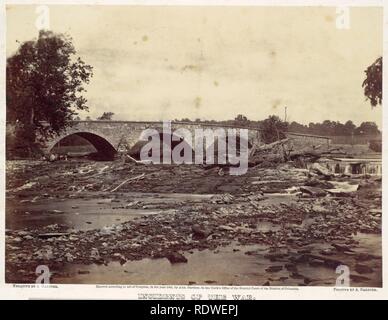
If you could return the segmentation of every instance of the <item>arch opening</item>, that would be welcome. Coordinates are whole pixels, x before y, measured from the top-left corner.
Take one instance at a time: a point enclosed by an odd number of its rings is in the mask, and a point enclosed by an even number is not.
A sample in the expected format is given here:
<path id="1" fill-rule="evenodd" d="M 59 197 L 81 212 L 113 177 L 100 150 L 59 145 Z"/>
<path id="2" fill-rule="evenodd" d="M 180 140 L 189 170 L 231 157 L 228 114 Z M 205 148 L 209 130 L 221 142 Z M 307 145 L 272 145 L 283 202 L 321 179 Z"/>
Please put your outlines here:
<path id="1" fill-rule="evenodd" d="M 192 159 L 191 159 L 193 162 L 194 158 L 194 151 L 189 143 L 185 142 L 183 137 L 181 137 L 175 134 L 173 134 L 161 133 L 161 132 L 157 135 L 159 135 L 160 145 L 153 145 L 152 148 L 153 150 L 159 148 L 160 152 L 160 157 L 163 158 L 163 149 L 164 145 L 168 145 L 168 143 L 171 147 L 171 153 L 172 155 L 172 150 L 179 144 L 183 143 L 186 144 L 186 147 L 191 149 Z M 148 141 L 137 141 L 133 147 L 129 150 L 129 155 L 138 160 L 140 160 L 140 154 L 143 147 L 151 141 L 153 136 L 151 136 Z M 179 155 L 183 156 L 183 149 Z M 149 151 L 149 156 L 151 156 L 150 152 Z M 173 139 L 174 136 L 174 141 Z"/>
<path id="2" fill-rule="evenodd" d="M 110 142 L 104 138 L 96 134 L 88 132 L 78 132 L 66 136 L 61 139 L 51 148 L 50 152 L 61 154 L 65 154 L 69 156 L 88 156 L 95 160 L 113 160 L 117 152 Z"/>
<path id="3" fill-rule="evenodd" d="M 241 142 L 243 142 L 247 147 L 249 151 L 252 147 L 252 143 L 250 141 L 243 138 L 238 134 L 237 134 L 235 138 L 236 138 L 235 145 L 235 154 L 232 154 L 230 149 L 228 145 L 229 141 L 229 137 L 227 136 L 223 138 L 219 139 L 217 136 L 214 140 L 214 142 L 207 150 L 204 145 L 204 161 L 206 160 L 206 156 L 208 152 L 213 151 L 214 153 L 214 160 L 217 165 L 220 154 L 223 153 L 224 156 L 226 160 L 226 162 L 229 162 L 230 157 L 236 156 L 240 155 L 241 147 Z M 222 152 L 219 150 L 220 142 L 224 144 L 225 150 Z"/>

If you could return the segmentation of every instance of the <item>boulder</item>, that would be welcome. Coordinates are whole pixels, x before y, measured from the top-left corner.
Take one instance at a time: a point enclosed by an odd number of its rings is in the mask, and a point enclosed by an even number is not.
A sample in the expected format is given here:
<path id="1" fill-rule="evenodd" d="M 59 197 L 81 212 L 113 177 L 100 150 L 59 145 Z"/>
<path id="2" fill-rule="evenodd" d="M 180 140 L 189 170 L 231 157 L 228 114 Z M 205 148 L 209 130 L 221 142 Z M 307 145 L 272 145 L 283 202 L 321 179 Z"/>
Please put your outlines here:
<path id="1" fill-rule="evenodd" d="M 97 248 L 92 248 L 90 255 L 90 258 L 93 259 L 99 260 L 101 258 L 99 252 Z"/>
<path id="2" fill-rule="evenodd" d="M 300 189 L 303 193 L 306 193 L 314 197 L 322 197 L 327 195 L 326 191 L 320 188 L 305 186 L 301 186 Z"/>
<path id="3" fill-rule="evenodd" d="M 331 211 L 323 206 L 316 204 L 318 205 L 313 205 L 312 207 L 312 211 L 316 213 L 323 214 L 329 214 Z"/>
<path id="4" fill-rule="evenodd" d="M 334 189 L 335 187 L 333 184 L 327 181 L 318 179 L 314 177 L 312 178 L 311 178 L 304 184 L 307 186 L 315 187 L 325 189 Z"/>
<path id="5" fill-rule="evenodd" d="M 44 246 L 43 248 L 35 252 L 34 254 L 37 258 L 39 260 L 52 260 L 54 257 L 54 255 L 52 247 L 48 246 Z"/>
<path id="6" fill-rule="evenodd" d="M 311 167 L 310 166 L 310 170 L 320 175 L 322 175 L 326 177 L 331 177 L 333 175 L 330 171 L 330 170 L 318 163 L 313 163 Z"/>
<path id="7" fill-rule="evenodd" d="M 199 239 L 204 239 L 208 237 L 212 232 L 212 231 L 197 224 L 196 224 L 192 226 L 193 238 L 194 239 L 198 240 Z"/>
<path id="8" fill-rule="evenodd" d="M 358 264 L 356 264 L 355 269 L 356 272 L 360 274 L 371 273 L 373 272 L 373 269 L 370 267 L 366 265 Z"/>
<path id="9" fill-rule="evenodd" d="M 187 258 L 181 254 L 177 252 L 174 252 L 167 254 L 166 258 L 170 261 L 171 264 L 180 263 L 187 263 Z"/>
<path id="10" fill-rule="evenodd" d="M 278 272 L 282 270 L 283 268 L 283 266 L 271 266 L 266 269 L 264 270 L 271 273 L 274 272 Z"/>

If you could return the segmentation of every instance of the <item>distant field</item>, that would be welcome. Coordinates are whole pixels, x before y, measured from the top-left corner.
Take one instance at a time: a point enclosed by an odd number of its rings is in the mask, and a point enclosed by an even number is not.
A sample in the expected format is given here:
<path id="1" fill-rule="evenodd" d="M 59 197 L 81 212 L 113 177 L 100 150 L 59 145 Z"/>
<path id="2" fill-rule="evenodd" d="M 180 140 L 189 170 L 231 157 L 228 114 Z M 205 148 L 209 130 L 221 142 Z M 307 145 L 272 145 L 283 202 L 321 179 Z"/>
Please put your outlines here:
<path id="1" fill-rule="evenodd" d="M 63 139 L 53 147 L 52 151 L 53 153 L 62 154 L 87 154 L 92 153 L 97 151 L 90 142 L 82 137 L 81 137 L 76 134 L 71 134 L 73 135 L 68 136 Z"/>
<path id="2" fill-rule="evenodd" d="M 96 152 L 98 151 L 91 145 L 79 145 L 77 146 L 64 146 L 54 147 L 52 150 L 53 153 L 61 154 L 76 153 L 84 154 Z"/>

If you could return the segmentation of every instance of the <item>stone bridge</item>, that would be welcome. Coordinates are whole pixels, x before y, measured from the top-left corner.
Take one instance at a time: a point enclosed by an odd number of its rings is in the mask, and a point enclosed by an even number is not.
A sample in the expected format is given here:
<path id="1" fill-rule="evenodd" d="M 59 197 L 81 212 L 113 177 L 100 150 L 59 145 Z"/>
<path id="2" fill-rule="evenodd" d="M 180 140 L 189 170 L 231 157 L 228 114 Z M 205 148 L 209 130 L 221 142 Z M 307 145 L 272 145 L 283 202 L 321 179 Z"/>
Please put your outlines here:
<path id="1" fill-rule="evenodd" d="M 117 152 L 123 151 L 132 147 L 138 142 L 143 131 L 147 129 L 153 129 L 162 134 L 163 128 L 163 122 L 145 122 L 123 121 L 102 121 L 76 121 L 59 135 L 52 138 L 47 141 L 45 151 L 47 153 L 60 141 L 64 138 L 69 136 L 75 134 L 89 141 L 96 149 L 100 153 L 113 155 Z M 184 138 L 176 129 L 184 129 L 188 130 L 193 138 L 195 137 L 195 130 L 200 129 L 204 130 L 209 129 L 213 130 L 220 129 L 237 129 L 237 135 L 243 127 L 239 128 L 234 126 L 227 126 L 188 122 L 172 122 L 171 127 L 172 135 L 182 139 Z M 248 140 L 249 144 L 260 143 L 260 131 L 256 129 L 249 129 L 248 134 Z M 193 149 L 193 141 L 187 140 L 186 141 Z"/>
<path id="2" fill-rule="evenodd" d="M 138 142 L 142 132 L 146 129 L 154 129 L 162 133 L 163 126 L 163 122 L 114 121 L 74 121 L 71 125 L 59 135 L 47 140 L 44 152 L 49 153 L 56 144 L 64 138 L 75 134 L 87 140 L 95 147 L 98 152 L 106 155 L 113 156 L 118 152 L 127 150 L 132 147 Z M 182 138 L 179 134 L 173 132 L 179 129 L 187 129 L 194 139 L 196 129 L 210 129 L 215 130 L 220 128 L 225 130 L 230 129 L 237 129 L 237 135 L 240 129 L 244 129 L 244 127 L 231 126 L 216 124 L 188 122 L 172 122 L 171 125 L 172 134 Z M 292 133 L 287 133 L 288 136 L 297 140 L 303 145 L 312 144 L 316 145 L 321 144 L 330 144 L 330 139 L 326 137 L 322 137 Z M 260 130 L 256 128 L 248 128 L 248 141 L 250 145 L 257 144 L 261 144 L 261 139 Z M 186 141 L 192 148 L 192 141 Z"/>

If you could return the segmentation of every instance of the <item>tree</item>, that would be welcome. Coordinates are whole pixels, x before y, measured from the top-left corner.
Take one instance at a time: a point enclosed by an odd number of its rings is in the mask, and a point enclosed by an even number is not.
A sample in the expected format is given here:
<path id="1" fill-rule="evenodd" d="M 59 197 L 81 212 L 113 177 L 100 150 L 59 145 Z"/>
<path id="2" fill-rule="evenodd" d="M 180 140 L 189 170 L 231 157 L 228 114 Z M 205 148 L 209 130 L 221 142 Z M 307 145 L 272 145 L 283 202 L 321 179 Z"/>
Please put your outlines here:
<path id="1" fill-rule="evenodd" d="M 111 121 L 114 114 L 113 112 L 104 112 L 101 116 L 96 119 L 99 120 L 106 120 Z"/>
<path id="2" fill-rule="evenodd" d="M 235 124 L 240 125 L 244 125 L 248 123 L 249 121 L 247 117 L 241 114 L 239 114 L 235 117 L 234 122 Z"/>
<path id="3" fill-rule="evenodd" d="M 274 115 L 270 116 L 266 119 L 260 122 L 261 136 L 264 142 L 268 144 L 284 138 L 286 137 L 285 134 L 288 128 L 288 123 L 281 120 L 278 116 Z"/>
<path id="4" fill-rule="evenodd" d="M 380 140 L 370 140 L 369 143 L 369 147 L 372 151 L 379 152 L 379 153 L 382 152 L 382 141 Z"/>
<path id="5" fill-rule="evenodd" d="M 7 121 L 17 126 L 18 130 L 16 134 L 25 139 L 27 133 L 30 145 L 35 145 L 38 132 L 43 140 L 50 136 L 57 134 L 71 123 L 78 110 L 88 110 L 86 104 L 87 100 L 81 95 L 85 91 L 84 84 L 89 82 L 92 72 L 92 67 L 84 63 L 76 54 L 71 38 L 65 35 L 41 30 L 38 39 L 22 43 L 17 52 L 7 59 L 6 72 L 6 98 L 7 108 L 6 113 Z"/>
<path id="6" fill-rule="evenodd" d="M 244 122 L 246 122 L 248 120 L 247 117 L 241 114 L 239 114 L 235 117 L 235 121 Z"/>
<path id="7" fill-rule="evenodd" d="M 289 126 L 289 131 L 294 132 L 298 132 L 303 133 L 308 132 L 308 127 L 304 125 L 297 123 L 299 122 L 293 121 Z"/>
<path id="8" fill-rule="evenodd" d="M 382 57 L 379 57 L 376 61 L 365 70 L 366 75 L 366 79 L 363 81 L 362 85 L 364 88 L 364 94 L 368 100 L 369 99 L 372 106 L 373 107 L 377 106 L 378 104 L 381 105 L 382 101 Z"/>
<path id="9" fill-rule="evenodd" d="M 376 124 L 377 123 L 371 122 L 362 122 L 360 126 L 355 129 L 355 134 L 358 135 L 380 135 L 380 133 L 381 133 Z"/>
<path id="10" fill-rule="evenodd" d="M 348 120 L 345 124 L 344 126 L 345 130 L 345 135 L 351 135 L 353 134 L 356 127 L 356 125 L 350 120 Z"/>

